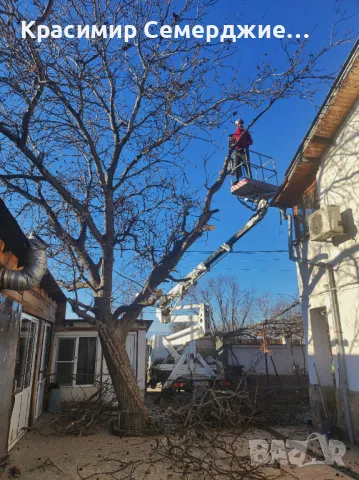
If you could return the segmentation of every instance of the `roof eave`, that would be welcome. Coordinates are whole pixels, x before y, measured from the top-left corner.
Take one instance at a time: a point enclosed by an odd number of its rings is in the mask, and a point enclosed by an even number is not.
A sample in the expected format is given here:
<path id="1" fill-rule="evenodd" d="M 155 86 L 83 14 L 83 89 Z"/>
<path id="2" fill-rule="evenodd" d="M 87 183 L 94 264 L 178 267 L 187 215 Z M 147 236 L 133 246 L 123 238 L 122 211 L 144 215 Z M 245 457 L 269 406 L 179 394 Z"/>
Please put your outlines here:
<path id="1" fill-rule="evenodd" d="M 286 172 L 285 177 L 271 203 L 275 207 L 286 206 L 290 207 L 295 205 L 303 192 L 315 179 L 322 155 L 330 147 L 339 128 L 359 97 L 359 38 L 350 53 L 341 70 L 297 151 Z"/>

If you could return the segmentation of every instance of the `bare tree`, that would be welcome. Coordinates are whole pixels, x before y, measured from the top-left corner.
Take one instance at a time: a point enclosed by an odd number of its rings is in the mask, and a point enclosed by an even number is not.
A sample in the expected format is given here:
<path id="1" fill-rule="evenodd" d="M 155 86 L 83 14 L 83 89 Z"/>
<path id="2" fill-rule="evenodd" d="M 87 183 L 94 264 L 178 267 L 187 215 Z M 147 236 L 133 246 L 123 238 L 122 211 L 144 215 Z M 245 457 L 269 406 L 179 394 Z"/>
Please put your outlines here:
<path id="1" fill-rule="evenodd" d="M 209 318 L 208 330 L 204 341 L 196 340 L 196 351 L 205 357 L 209 355 L 215 356 L 216 348 L 216 337 L 241 328 L 249 322 L 255 321 L 256 315 L 257 297 L 254 289 L 242 289 L 236 276 L 220 275 L 210 279 L 202 286 L 195 286 L 184 299 L 184 303 L 193 304 L 199 304 L 204 303 L 208 305 Z M 170 327 L 171 333 L 176 333 L 193 325 L 193 322 L 184 322 L 182 323 L 172 323 Z"/>
<path id="2" fill-rule="evenodd" d="M 289 338 L 293 341 L 302 343 L 304 334 L 303 332 L 302 317 L 299 300 L 289 295 L 275 295 L 264 292 L 256 295 L 251 300 L 251 310 L 246 323 L 242 322 L 237 328 L 229 329 L 223 329 L 223 335 L 226 339 L 226 343 L 247 344 L 263 344 L 267 345 L 277 343 L 282 343 L 284 337 Z M 216 333 L 222 337 L 222 332 L 218 329 Z"/>
<path id="3" fill-rule="evenodd" d="M 295 335 L 300 337 L 303 335 L 302 328 L 302 317 L 298 299 L 289 295 L 274 295 L 268 292 L 259 292 L 253 289 L 242 289 L 237 277 L 228 275 L 219 275 L 206 282 L 203 286 L 194 288 L 188 297 L 190 303 L 205 303 L 209 306 L 210 328 L 209 334 L 213 337 L 238 331 L 245 341 L 257 338 L 257 334 L 263 324 L 266 324 L 267 335 L 273 341 L 284 336 L 291 337 Z M 172 331 L 177 332 L 191 324 L 173 324 Z"/>
<path id="4" fill-rule="evenodd" d="M 275 341 L 281 341 L 282 337 L 291 338 L 297 340 L 303 339 L 303 332 L 302 317 L 299 299 L 288 295 L 282 295 L 274 296 L 269 293 L 265 293 L 258 298 L 257 303 L 258 309 L 260 313 L 258 320 L 261 324 L 265 325 L 265 333 L 268 339 L 269 343 L 275 343 Z"/>
<path id="5" fill-rule="evenodd" d="M 185 0 L 181 10 L 173 14 L 170 0 L 125 1 L 76 0 L 36 0 L 30 1 L 0 0 L 0 60 L 3 66 L 0 75 L 0 135 L 1 139 L 0 168 L 1 191 L 25 224 L 31 223 L 51 246 L 52 267 L 68 293 L 68 300 L 77 315 L 96 325 L 121 410 L 127 412 L 128 426 L 139 427 L 149 420 L 125 349 L 125 339 L 135 320 L 146 306 L 153 305 L 161 293 L 158 288 L 164 281 L 173 279 L 171 273 L 190 246 L 208 230 L 208 222 L 216 212 L 212 206 L 214 196 L 224 183 L 230 158 L 227 153 L 217 177 L 203 173 L 202 182 L 195 184 L 187 179 L 186 171 L 192 164 L 206 164 L 206 155 L 215 152 L 210 129 L 223 126 L 233 113 L 245 106 L 255 109 L 254 123 L 279 100 L 298 96 L 309 98 L 315 93 L 318 82 L 328 82 L 332 76 L 320 70 L 320 58 L 331 49 L 347 40 L 332 37 L 320 51 L 308 53 L 307 41 L 283 43 L 282 63 L 271 64 L 265 57 L 258 62 L 257 74 L 250 79 L 246 73 L 242 79 L 233 67 L 232 57 L 237 51 L 235 45 L 190 37 L 148 39 L 143 32 L 143 26 L 153 18 L 160 24 L 205 24 L 207 14 L 216 0 Z M 35 25 L 81 25 L 134 24 L 139 34 L 131 42 L 122 43 L 116 38 L 97 37 L 88 39 L 48 38 L 39 44 L 29 36 L 22 40 L 20 33 L 21 20 L 35 20 Z M 192 140 L 203 140 L 203 159 L 189 158 Z"/>
<path id="6" fill-rule="evenodd" d="M 255 321 L 256 315 L 256 309 L 257 295 L 255 289 L 242 289 L 236 276 L 220 275 L 207 281 L 203 286 L 195 288 L 189 295 L 192 302 L 197 303 L 206 303 L 209 307 L 210 333 L 212 336 L 241 328 L 248 323 Z"/>

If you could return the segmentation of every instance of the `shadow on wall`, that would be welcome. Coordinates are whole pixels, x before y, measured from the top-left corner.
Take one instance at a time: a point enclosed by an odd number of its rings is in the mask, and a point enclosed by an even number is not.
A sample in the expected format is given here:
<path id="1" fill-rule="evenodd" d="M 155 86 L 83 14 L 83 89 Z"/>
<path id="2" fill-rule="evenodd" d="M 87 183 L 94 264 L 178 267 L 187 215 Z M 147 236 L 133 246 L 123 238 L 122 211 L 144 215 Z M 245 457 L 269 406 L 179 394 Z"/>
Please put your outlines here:
<path id="1" fill-rule="evenodd" d="M 354 222 L 353 209 L 349 208 L 342 212 L 341 213 L 341 219 L 343 227 L 345 234 L 334 237 L 332 241 L 333 245 L 337 247 L 349 240 L 355 240 L 358 230 Z"/>
<path id="2" fill-rule="evenodd" d="M 317 181 L 321 205 L 339 205 L 345 233 L 328 242 L 304 242 L 296 246 L 298 256 L 316 263 L 327 262 L 334 268 L 337 287 L 339 306 L 344 337 L 345 357 L 351 401 L 352 419 L 359 419 L 359 378 L 357 373 L 359 369 L 359 297 L 357 293 L 359 278 L 359 244 L 358 239 L 359 217 L 359 150 L 359 114 L 357 104 L 351 115 L 344 124 L 336 143 L 330 146 L 325 156 L 325 161 L 321 162 L 317 175 Z M 335 382 L 338 378 L 336 353 L 337 335 L 332 325 L 330 331 L 333 338 L 328 338 L 327 326 L 318 324 L 320 309 L 316 312 L 308 310 L 308 322 L 311 322 L 311 338 L 306 331 L 306 342 L 309 347 L 308 358 L 308 367 L 310 371 L 311 383 L 318 383 L 313 363 L 317 365 L 321 384 L 330 390 L 335 389 Z M 323 298 L 323 304 L 329 308 L 328 297 L 318 297 L 317 295 L 328 291 L 325 268 L 302 264 L 297 264 L 303 286 L 303 293 L 306 298 L 313 296 L 307 308 L 317 306 Z M 359 429 L 359 422 L 355 421 L 355 428 Z M 317 328 L 313 328 L 313 321 L 317 322 Z M 331 316 L 331 310 L 326 313 Z M 328 342 L 323 341 L 326 336 Z"/>
<path id="3" fill-rule="evenodd" d="M 297 248 L 297 255 L 314 263 L 329 262 L 334 269 L 337 282 L 338 291 L 346 287 L 353 288 L 359 284 L 359 242 L 355 243 L 358 233 L 359 213 L 359 184 L 359 114 L 354 111 L 353 115 L 343 127 L 336 144 L 331 146 L 325 158 L 325 162 L 320 166 L 317 176 L 317 182 L 320 193 L 320 204 L 325 205 L 335 204 L 340 206 L 343 225 L 345 234 L 333 238 L 333 242 L 303 242 Z M 327 290 L 326 273 L 324 268 L 299 263 L 299 269 L 305 295 L 309 296 L 315 293 L 320 293 Z M 345 313 L 345 323 L 350 329 L 350 335 L 347 328 L 344 345 L 349 348 L 349 353 L 353 352 L 354 348 L 358 346 L 359 334 L 359 324 L 358 309 L 353 304 L 352 311 Z M 348 310 L 348 305 L 344 306 Z"/>
<path id="4" fill-rule="evenodd" d="M 330 264 L 337 270 L 337 279 L 341 274 L 346 283 L 356 283 L 359 279 L 359 244 L 352 243 L 357 239 L 359 216 L 359 197 L 357 193 L 359 189 L 359 120 L 353 116 L 344 126 L 337 143 L 331 146 L 325 158 L 324 165 L 320 165 L 317 177 L 317 182 L 320 193 L 320 205 L 328 205 L 335 204 L 340 205 L 343 225 L 345 234 L 334 238 L 328 245 L 342 249 L 332 258 L 328 257 L 327 243 L 310 242 L 311 251 L 308 250 L 308 242 L 301 243 L 298 253 L 302 258 L 306 258 L 315 262 L 326 262 L 330 260 Z M 299 267 L 307 295 L 311 295 L 314 291 L 325 272 L 324 269 L 302 264 Z M 346 271 L 341 271 L 342 267 Z M 313 254 L 316 249 L 317 253 Z"/>

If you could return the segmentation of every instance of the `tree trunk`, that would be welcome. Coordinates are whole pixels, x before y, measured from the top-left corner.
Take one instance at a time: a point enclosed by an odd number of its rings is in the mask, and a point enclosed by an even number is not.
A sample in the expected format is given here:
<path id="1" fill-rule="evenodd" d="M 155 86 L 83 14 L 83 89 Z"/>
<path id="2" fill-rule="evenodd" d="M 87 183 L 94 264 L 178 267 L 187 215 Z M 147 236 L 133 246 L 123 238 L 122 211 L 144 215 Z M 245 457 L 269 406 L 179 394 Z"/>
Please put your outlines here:
<path id="1" fill-rule="evenodd" d="M 154 424 L 153 418 L 147 409 L 140 393 L 134 373 L 126 349 L 126 338 L 122 338 L 116 333 L 116 329 L 108 326 L 102 323 L 99 327 L 99 336 L 101 343 L 103 353 L 113 385 L 119 405 L 119 428 L 128 431 L 137 431 L 145 429 Z"/>

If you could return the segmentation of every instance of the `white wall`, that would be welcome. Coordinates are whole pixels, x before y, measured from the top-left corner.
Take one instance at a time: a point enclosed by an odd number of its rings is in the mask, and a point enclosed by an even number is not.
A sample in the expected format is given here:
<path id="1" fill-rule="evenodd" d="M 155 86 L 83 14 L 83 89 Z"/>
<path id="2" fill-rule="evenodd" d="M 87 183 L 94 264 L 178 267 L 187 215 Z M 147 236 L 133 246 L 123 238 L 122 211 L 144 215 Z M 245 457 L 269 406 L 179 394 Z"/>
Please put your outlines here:
<path id="1" fill-rule="evenodd" d="M 146 387 L 146 382 L 147 362 L 148 360 L 147 355 L 147 351 L 148 351 L 147 347 L 146 330 L 139 330 L 137 338 L 138 347 L 137 352 L 137 382 L 140 390 L 144 398 Z"/>
<path id="2" fill-rule="evenodd" d="M 359 224 L 359 103 L 358 101 L 338 133 L 333 143 L 322 157 L 317 177 L 318 191 L 321 205 L 339 205 L 346 232 L 345 236 L 339 237 L 330 242 L 315 242 L 305 241 L 298 250 L 301 256 L 310 260 L 330 262 L 333 266 L 338 290 L 338 297 L 341 321 L 345 347 L 345 354 L 349 387 L 350 391 L 359 391 L 359 268 L 359 238 L 358 234 Z M 308 368 L 311 385 L 317 383 L 313 363 L 315 359 L 315 341 L 310 320 L 313 309 L 325 307 L 327 311 L 330 337 L 334 361 L 336 379 L 338 382 L 336 348 L 336 335 L 332 315 L 330 299 L 325 271 L 316 267 L 297 265 L 299 281 L 299 291 L 302 298 L 302 308 L 305 333 L 308 350 Z"/>
<path id="3" fill-rule="evenodd" d="M 235 366 L 239 364 L 244 366 L 243 371 L 251 373 L 262 374 L 266 374 L 265 361 L 263 351 L 260 345 L 232 345 L 232 347 L 228 349 L 228 359 L 229 365 Z M 269 348 L 276 368 L 279 375 L 294 375 L 295 373 L 289 345 L 270 345 Z M 300 345 L 293 345 L 293 355 L 295 363 L 300 373 L 303 373 L 305 366 L 305 362 L 304 347 Z M 268 356 L 268 371 L 270 375 L 275 375 L 275 371 L 272 362 Z"/>

